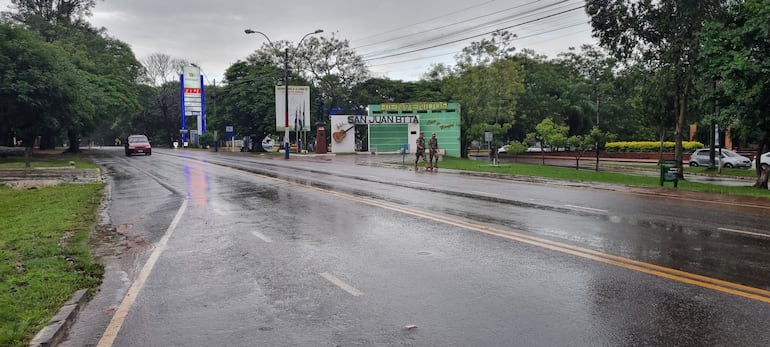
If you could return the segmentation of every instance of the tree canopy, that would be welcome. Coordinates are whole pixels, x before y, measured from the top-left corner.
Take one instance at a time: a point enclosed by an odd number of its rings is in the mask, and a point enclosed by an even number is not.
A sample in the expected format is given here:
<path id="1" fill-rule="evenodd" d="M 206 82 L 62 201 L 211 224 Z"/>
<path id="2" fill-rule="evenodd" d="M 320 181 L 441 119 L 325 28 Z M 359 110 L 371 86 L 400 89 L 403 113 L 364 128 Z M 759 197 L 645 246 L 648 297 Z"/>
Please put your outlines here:
<path id="1" fill-rule="evenodd" d="M 706 78 L 714 82 L 708 99 L 720 107 L 716 119 L 730 119 L 732 125 L 747 127 L 756 134 L 761 143 L 756 153 L 758 158 L 770 144 L 770 20 L 770 0 L 747 0 L 730 8 L 732 15 L 725 20 L 708 22 L 702 33 L 703 47 L 700 52 L 702 70 Z M 767 173 L 757 182 L 756 187 L 767 188 Z M 758 171 L 761 165 L 756 165 Z"/>
<path id="2" fill-rule="evenodd" d="M 70 119 L 59 117 L 63 108 L 74 109 L 79 102 L 78 89 L 86 87 L 86 82 L 67 58 L 66 54 L 61 48 L 46 42 L 36 34 L 13 25 L 0 23 L 0 66 L 4 66 L 0 76 L 0 126 L 3 134 L 8 134 L 22 140 L 26 147 L 31 148 L 37 136 L 46 131 L 56 131 Z M 10 138 L 5 138 L 4 143 L 8 144 Z"/>

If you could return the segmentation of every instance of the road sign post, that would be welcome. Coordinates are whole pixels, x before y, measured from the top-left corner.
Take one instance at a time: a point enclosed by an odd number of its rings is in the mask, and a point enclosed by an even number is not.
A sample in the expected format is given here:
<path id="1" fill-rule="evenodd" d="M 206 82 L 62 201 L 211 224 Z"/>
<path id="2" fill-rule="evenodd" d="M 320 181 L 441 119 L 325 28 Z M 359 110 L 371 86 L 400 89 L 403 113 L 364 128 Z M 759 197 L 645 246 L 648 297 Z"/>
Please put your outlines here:
<path id="1" fill-rule="evenodd" d="M 225 133 L 225 138 L 231 138 L 231 152 L 234 152 L 234 127 L 232 126 L 226 126 Z"/>
<path id="2" fill-rule="evenodd" d="M 489 150 L 490 150 L 490 159 L 493 163 L 493 165 L 497 165 L 498 159 L 497 155 L 497 151 L 493 148 L 492 149 L 493 133 L 491 132 L 485 132 L 484 134 L 485 138 L 485 142 L 487 142 Z"/>

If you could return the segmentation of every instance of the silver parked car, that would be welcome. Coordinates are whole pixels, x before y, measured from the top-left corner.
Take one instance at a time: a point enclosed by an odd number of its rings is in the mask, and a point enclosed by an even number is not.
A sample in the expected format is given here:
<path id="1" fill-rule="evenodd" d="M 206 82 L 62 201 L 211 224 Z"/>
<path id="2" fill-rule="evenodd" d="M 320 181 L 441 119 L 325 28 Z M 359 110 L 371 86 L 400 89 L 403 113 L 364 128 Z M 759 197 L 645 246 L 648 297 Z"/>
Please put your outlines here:
<path id="1" fill-rule="evenodd" d="M 722 166 L 726 168 L 752 168 L 752 161 L 748 158 L 726 149 L 721 149 L 721 158 Z M 709 153 L 709 148 L 699 149 L 692 153 L 689 163 L 689 166 L 693 167 L 702 166 L 709 166 L 710 162 Z M 719 149 L 715 149 L 715 159 L 717 166 L 719 161 Z"/>

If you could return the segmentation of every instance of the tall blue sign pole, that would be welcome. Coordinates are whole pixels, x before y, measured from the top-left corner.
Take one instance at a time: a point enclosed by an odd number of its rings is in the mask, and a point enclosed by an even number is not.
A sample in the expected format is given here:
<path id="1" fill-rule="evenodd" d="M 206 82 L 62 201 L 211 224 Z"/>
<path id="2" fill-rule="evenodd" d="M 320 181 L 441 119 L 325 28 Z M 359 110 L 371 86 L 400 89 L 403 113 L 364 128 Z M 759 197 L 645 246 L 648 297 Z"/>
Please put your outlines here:
<path id="1" fill-rule="evenodd" d="M 186 119 L 185 115 L 184 82 L 184 74 L 180 74 L 180 98 L 181 120 L 182 144 L 183 148 L 187 142 Z"/>
<path id="2" fill-rule="evenodd" d="M 201 97 L 201 135 L 202 135 L 206 133 L 206 120 L 205 115 L 206 117 L 205 104 L 205 94 L 204 75 L 200 75 Z"/>

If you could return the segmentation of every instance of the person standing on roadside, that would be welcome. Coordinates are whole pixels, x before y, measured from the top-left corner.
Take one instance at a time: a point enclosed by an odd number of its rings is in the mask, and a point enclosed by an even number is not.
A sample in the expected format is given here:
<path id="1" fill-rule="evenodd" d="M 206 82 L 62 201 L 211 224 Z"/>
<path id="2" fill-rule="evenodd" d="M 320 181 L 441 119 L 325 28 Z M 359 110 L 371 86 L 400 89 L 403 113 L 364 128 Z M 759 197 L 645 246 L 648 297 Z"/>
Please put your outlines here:
<path id="1" fill-rule="evenodd" d="M 414 171 L 417 172 L 418 170 L 418 163 L 421 157 L 424 163 L 426 161 L 425 150 L 425 144 L 424 133 L 421 132 L 418 137 L 416 141 L 416 157 L 414 167 Z M 426 163 L 426 167 L 427 169 L 427 165 Z"/>
<path id="2" fill-rule="evenodd" d="M 427 170 L 437 171 L 438 167 L 438 144 L 435 131 L 429 140 L 429 146 L 428 144 L 429 153 Z"/>

